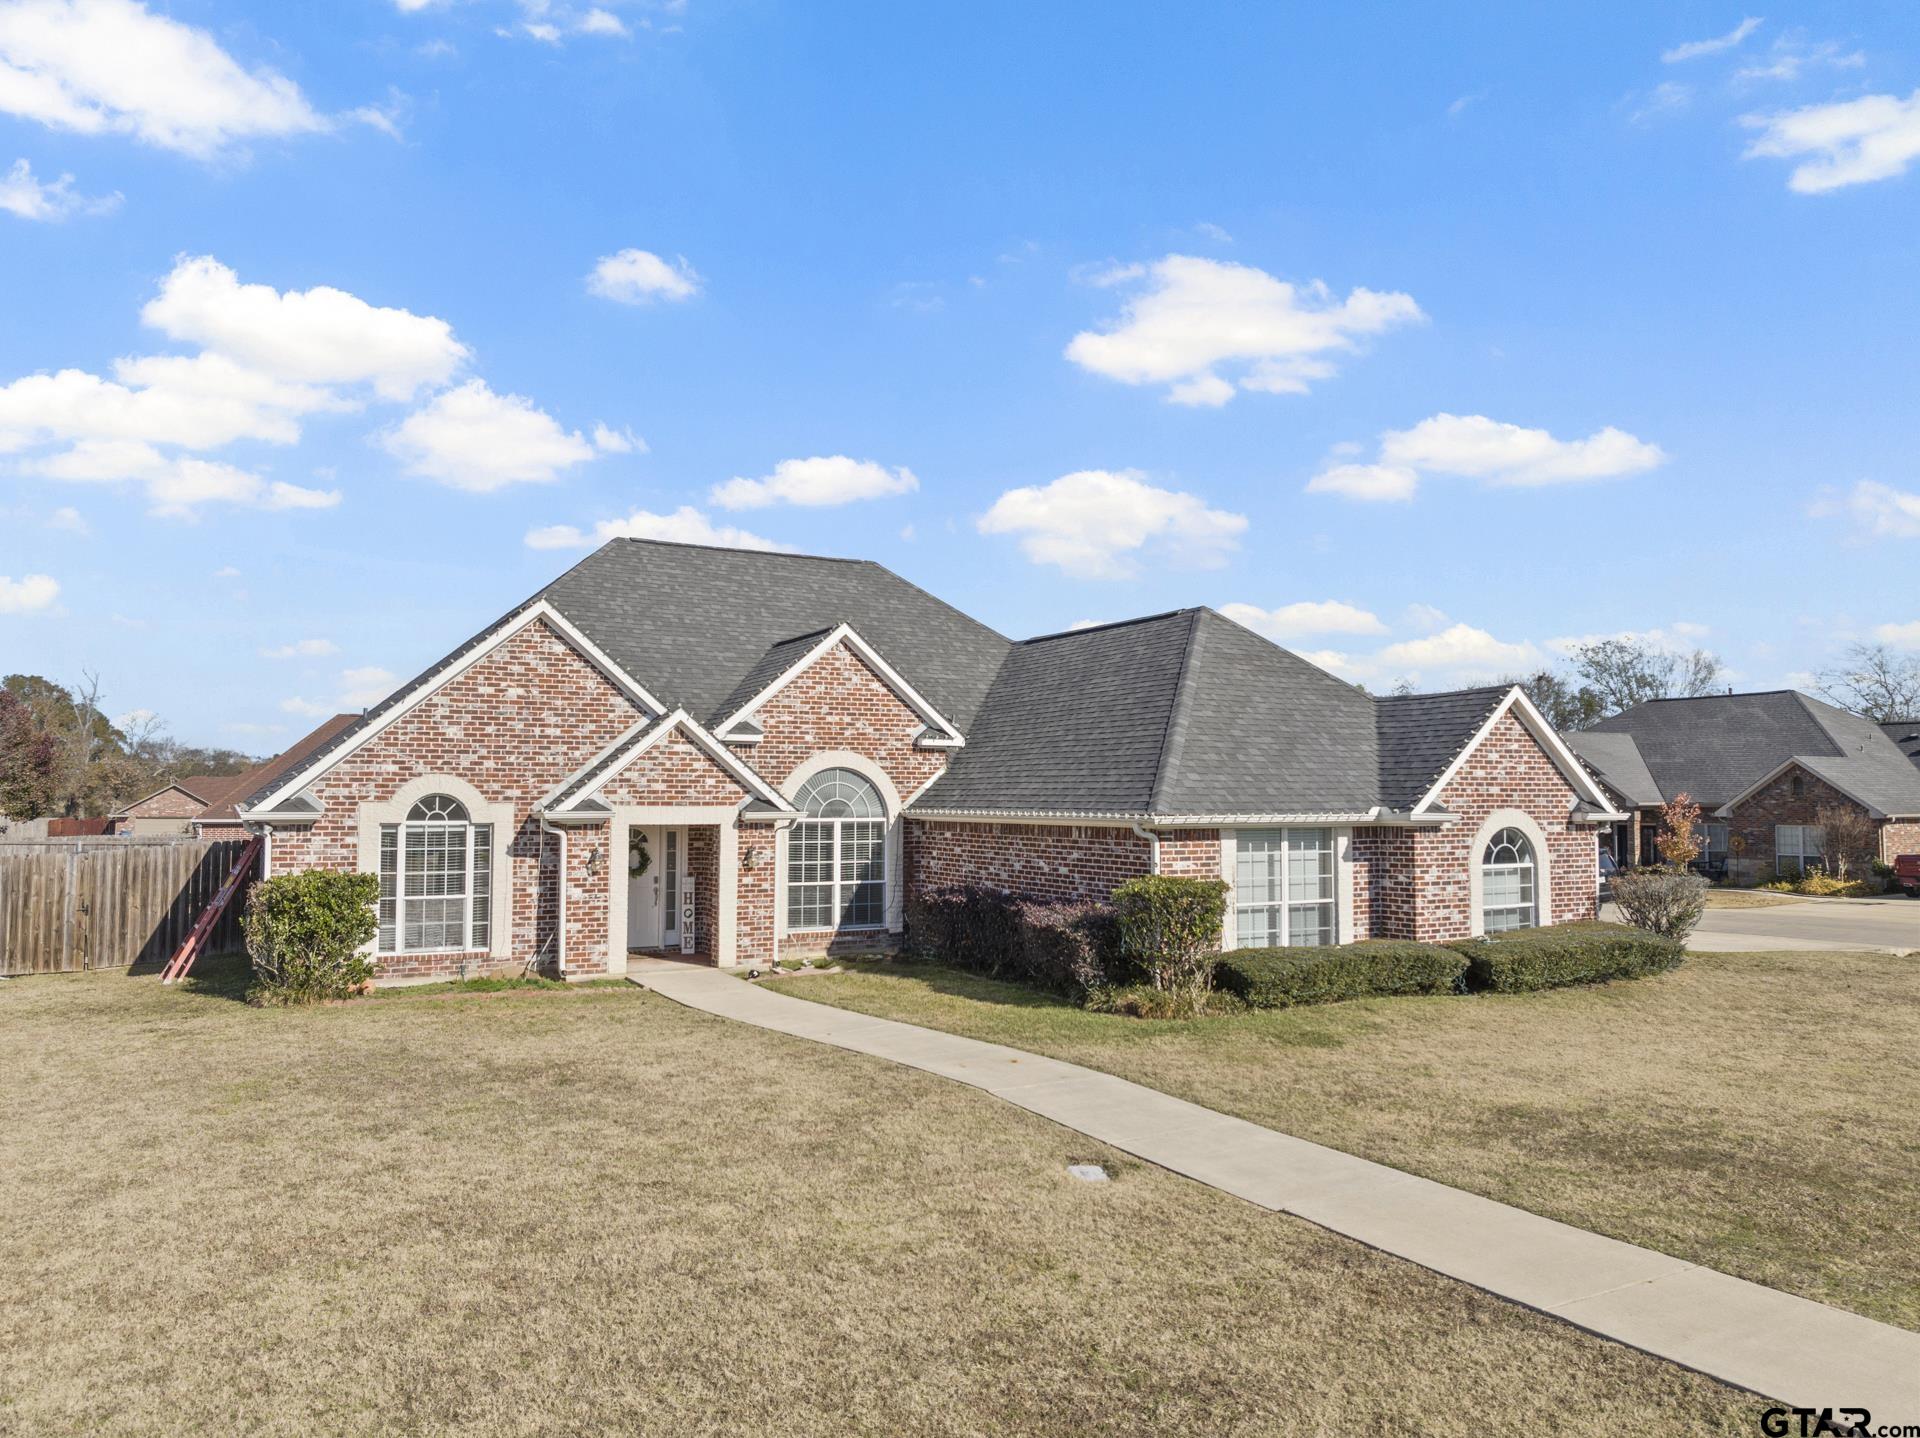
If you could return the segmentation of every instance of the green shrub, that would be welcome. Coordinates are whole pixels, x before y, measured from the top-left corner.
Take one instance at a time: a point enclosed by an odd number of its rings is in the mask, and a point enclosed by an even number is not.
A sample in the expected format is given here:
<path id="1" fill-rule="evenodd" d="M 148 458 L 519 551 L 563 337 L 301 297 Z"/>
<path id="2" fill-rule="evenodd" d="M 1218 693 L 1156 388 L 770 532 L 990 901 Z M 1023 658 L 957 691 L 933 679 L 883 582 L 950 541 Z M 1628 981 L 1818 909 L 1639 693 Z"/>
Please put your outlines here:
<path id="1" fill-rule="evenodd" d="M 1668 869 L 1646 868 L 1618 872 L 1610 882 L 1611 898 L 1630 923 L 1642 930 L 1683 942 L 1699 922 L 1705 908 L 1706 881 L 1693 874 Z"/>
<path id="2" fill-rule="evenodd" d="M 1122 955 L 1151 988 L 1181 995 L 1196 1011 L 1204 1006 L 1219 949 L 1228 887 L 1222 880 L 1153 875 L 1128 881 L 1113 890 Z"/>
<path id="3" fill-rule="evenodd" d="M 916 896 L 908 907 L 906 941 L 910 954 L 990 976 L 1029 981 L 1077 1000 L 1110 982 L 1117 964 L 1118 930 L 1112 909 L 1089 901 L 1047 901 L 972 887 L 936 890 Z"/>
<path id="4" fill-rule="evenodd" d="M 1650 976 L 1676 968 L 1685 956 L 1682 941 L 1624 925 L 1589 922 L 1511 931 L 1450 944 L 1468 957 L 1467 984 L 1468 990 L 1513 993 Z"/>
<path id="5" fill-rule="evenodd" d="M 261 881 L 252 889 L 242 927 L 255 978 L 251 994 L 256 1002 L 291 1004 L 345 998 L 366 989 L 373 977 L 373 965 L 359 953 L 376 935 L 375 903 L 380 885 L 376 875 L 311 870 Z"/>
<path id="6" fill-rule="evenodd" d="M 1450 994 L 1460 990 L 1469 959 L 1457 950 L 1405 940 L 1380 940 L 1337 946 L 1234 950 L 1222 955 L 1216 970 L 1215 984 L 1257 1009 L 1280 1008 L 1376 996 Z"/>

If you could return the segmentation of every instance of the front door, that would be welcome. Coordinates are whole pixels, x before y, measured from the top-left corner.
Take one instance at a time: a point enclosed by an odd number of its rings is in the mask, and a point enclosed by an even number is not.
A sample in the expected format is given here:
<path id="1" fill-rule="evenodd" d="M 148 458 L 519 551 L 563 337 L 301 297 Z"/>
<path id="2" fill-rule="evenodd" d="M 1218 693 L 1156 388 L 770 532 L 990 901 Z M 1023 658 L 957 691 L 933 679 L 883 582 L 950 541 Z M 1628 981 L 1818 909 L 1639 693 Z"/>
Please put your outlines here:
<path id="1" fill-rule="evenodd" d="M 677 949 L 679 944 L 679 911 L 680 883 L 685 861 L 685 830 L 659 826 L 634 826 L 628 834 L 628 949 Z"/>

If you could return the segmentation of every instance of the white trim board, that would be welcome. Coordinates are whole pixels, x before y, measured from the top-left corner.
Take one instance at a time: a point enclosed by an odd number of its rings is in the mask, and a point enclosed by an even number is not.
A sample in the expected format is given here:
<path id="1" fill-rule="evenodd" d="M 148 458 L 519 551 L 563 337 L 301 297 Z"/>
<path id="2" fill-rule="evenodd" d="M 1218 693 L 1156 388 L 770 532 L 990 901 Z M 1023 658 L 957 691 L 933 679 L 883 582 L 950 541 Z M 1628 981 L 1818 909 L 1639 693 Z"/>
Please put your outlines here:
<path id="1" fill-rule="evenodd" d="M 510 615 L 443 668 L 386 702 L 391 703 L 338 746 L 310 759 L 257 804 L 236 807 L 243 819 L 255 812 L 273 809 L 359 749 L 395 722 L 532 624 L 544 621 L 557 635 L 652 716 L 666 712 L 664 704 L 617 665 L 544 598 Z"/>
<path id="2" fill-rule="evenodd" d="M 960 748 L 966 743 L 961 733 L 862 637 L 844 621 L 836 625 L 771 683 L 717 726 L 716 733 L 731 742 L 759 743 L 761 734 L 733 734 L 734 726 L 751 721 L 762 705 L 844 641 L 934 733 L 915 741 L 922 748 Z"/>

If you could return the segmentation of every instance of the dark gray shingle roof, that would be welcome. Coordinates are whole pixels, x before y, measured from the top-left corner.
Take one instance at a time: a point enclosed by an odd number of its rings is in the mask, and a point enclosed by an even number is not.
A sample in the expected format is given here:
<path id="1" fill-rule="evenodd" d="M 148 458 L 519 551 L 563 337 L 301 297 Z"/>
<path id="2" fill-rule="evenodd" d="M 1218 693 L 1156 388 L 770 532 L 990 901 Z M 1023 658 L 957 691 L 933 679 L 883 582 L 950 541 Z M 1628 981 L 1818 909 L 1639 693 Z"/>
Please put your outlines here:
<path id="1" fill-rule="evenodd" d="M 801 659 L 830 632 L 833 626 L 827 626 L 808 633 L 777 641 L 769 647 L 754 666 L 746 672 L 732 690 L 703 722 L 709 729 L 718 726 L 764 690 Z"/>
<path id="2" fill-rule="evenodd" d="M 1378 700 L 1209 609 L 1192 609 L 1015 644 L 976 724 L 945 774 L 914 807 L 922 811 L 1211 816 L 1268 814 L 1359 813 L 1378 806 L 1404 809 L 1417 802 L 1508 691 L 1504 687 Z"/>
<path id="3" fill-rule="evenodd" d="M 1665 798 L 1640 753 L 1632 734 L 1590 730 L 1565 736 L 1569 744 L 1625 802 L 1636 807 L 1661 805 Z"/>
<path id="4" fill-rule="evenodd" d="M 1920 813 L 1920 772 L 1879 725 L 1793 690 L 1651 701 L 1600 722 L 1573 740 L 1580 753 L 1595 735 L 1630 735 L 1646 769 L 1666 798 L 1685 792 L 1708 809 L 1724 805 L 1791 759 L 1884 813 Z"/>
<path id="5" fill-rule="evenodd" d="M 1879 725 L 1882 731 L 1916 766 L 1920 766 L 1920 719 L 1903 719 L 1903 720 L 1883 722 Z"/>

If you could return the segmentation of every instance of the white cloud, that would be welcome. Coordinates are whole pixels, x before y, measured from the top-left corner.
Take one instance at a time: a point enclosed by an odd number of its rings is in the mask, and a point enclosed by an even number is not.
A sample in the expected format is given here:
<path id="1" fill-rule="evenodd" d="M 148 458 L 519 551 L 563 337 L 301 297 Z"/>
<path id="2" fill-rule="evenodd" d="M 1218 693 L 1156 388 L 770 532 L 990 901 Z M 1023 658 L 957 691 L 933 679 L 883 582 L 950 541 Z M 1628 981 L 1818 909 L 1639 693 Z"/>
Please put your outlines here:
<path id="1" fill-rule="evenodd" d="M 307 638 L 276 646 L 264 647 L 259 651 L 262 657 L 270 659 L 280 659 L 326 657 L 338 653 L 338 645 L 329 639 L 321 638 Z"/>
<path id="2" fill-rule="evenodd" d="M 0 388 L 0 451 L 55 440 L 109 440 L 174 445 L 209 450 L 243 438 L 288 445 L 299 438 L 299 416 L 338 405 L 325 391 L 284 384 L 235 365 L 218 355 L 160 356 L 116 361 L 114 381 L 76 369 L 26 376 Z"/>
<path id="3" fill-rule="evenodd" d="M 224 565 L 212 572 L 215 579 L 232 579 L 241 577 L 241 572 L 237 567 L 230 565 Z"/>
<path id="4" fill-rule="evenodd" d="M 1385 646 L 1371 661 L 1375 673 L 1403 674 L 1418 681 L 1436 678 L 1489 677 L 1503 673 L 1518 672 L 1541 662 L 1541 653 L 1532 643 L 1503 641 L 1484 630 L 1458 622 L 1434 634 Z"/>
<path id="5" fill-rule="evenodd" d="M 1343 464 L 1329 467 L 1310 479 L 1305 489 L 1311 493 L 1333 493 L 1357 500 L 1375 502 L 1411 501 L 1417 491 L 1418 474 L 1409 468 L 1382 464 Z"/>
<path id="6" fill-rule="evenodd" d="M 178 340 L 192 341 L 281 380 L 330 385 L 369 383 L 383 399 L 408 400 L 422 387 L 446 383 L 470 356 L 445 321 L 402 309 L 374 306 L 350 293 L 328 286 L 282 293 L 265 284 L 239 282 L 234 271 L 209 256 L 179 259 L 155 298 L 142 309 L 142 322 Z"/>
<path id="7" fill-rule="evenodd" d="M 682 256 L 670 262 L 649 251 L 629 248 L 601 258 L 586 279 L 589 293 L 624 304 L 638 305 L 660 300 L 679 303 L 700 294 L 702 279 Z"/>
<path id="8" fill-rule="evenodd" d="M 13 0 L 0 7 L 0 110 L 50 127 L 90 135 L 119 132 L 156 146 L 204 158 L 246 139 L 312 132 L 327 128 L 294 82 L 268 67 L 246 69 L 204 31 L 151 12 L 135 0 Z"/>
<path id="9" fill-rule="evenodd" d="M 84 517 L 72 506 L 62 506 L 53 511 L 46 522 L 48 528 L 70 532 L 83 536 L 90 534 L 90 527 Z"/>
<path id="10" fill-rule="evenodd" d="M 1247 527 L 1245 516 L 1211 508 L 1194 495 L 1151 486 L 1138 471 L 1085 470 L 1069 474 L 1046 485 L 1015 488 L 1002 494 L 977 524 L 983 534 L 1018 534 L 1022 551 L 1034 562 L 1053 565 L 1082 578 L 1126 578 L 1138 572 L 1138 554 L 1150 545 L 1175 561 L 1199 567 L 1219 567 Z"/>
<path id="11" fill-rule="evenodd" d="M 1839 43 L 1831 40 L 1810 44 L 1800 34 L 1789 34 L 1775 41 L 1765 61 L 1738 70 L 1735 79 L 1746 82 L 1767 81 L 1792 82 L 1798 80 L 1804 71 L 1813 68 L 1853 69 L 1864 66 L 1866 59 L 1864 52 L 1857 50 L 1844 50 Z"/>
<path id="12" fill-rule="evenodd" d="M 682 506 L 668 515 L 637 509 L 624 518 L 599 521 L 590 534 L 573 525 L 555 525 L 531 530 L 525 537 L 525 544 L 534 549 L 584 548 L 618 538 L 638 538 L 774 552 L 791 552 L 791 547 L 732 526 L 717 526 L 692 506 Z"/>
<path id="13" fill-rule="evenodd" d="M 1859 481 L 1845 497 L 1821 499 L 1810 506 L 1810 513 L 1817 517 L 1842 517 L 1851 519 L 1864 536 L 1875 538 L 1920 538 L 1920 493 L 1899 490 L 1876 481 Z"/>
<path id="14" fill-rule="evenodd" d="M 1104 330 L 1080 332 L 1067 346 L 1066 357 L 1086 369 L 1127 384 L 1165 384 L 1170 402 L 1206 406 L 1223 405 L 1237 389 L 1275 393 L 1299 393 L 1336 371 L 1331 357 L 1357 348 L 1361 338 L 1425 318 L 1411 296 L 1356 288 L 1341 301 L 1320 281 L 1299 287 L 1252 267 L 1189 256 L 1169 255 L 1147 267 L 1148 287 L 1127 301 L 1121 317 Z M 1240 371 L 1232 381 L 1215 371 L 1230 364 Z"/>
<path id="15" fill-rule="evenodd" d="M 1301 601 L 1271 609 L 1242 603 L 1222 605 L 1221 614 L 1276 641 L 1320 634 L 1374 635 L 1387 633 L 1387 626 L 1373 613 L 1342 601 Z"/>
<path id="16" fill-rule="evenodd" d="M 1223 227 L 1213 222 L 1201 221 L 1194 225 L 1195 232 L 1205 238 L 1221 244 L 1233 244 L 1234 236 Z"/>
<path id="17" fill-rule="evenodd" d="M 1499 487 L 1536 487 L 1624 476 L 1653 468 L 1667 459 L 1662 449 L 1611 426 L 1580 440 L 1558 440 L 1547 431 L 1498 422 L 1484 416 L 1439 413 L 1406 430 L 1384 432 L 1376 464 L 1336 464 L 1310 479 L 1306 489 L 1367 501 L 1401 501 L 1413 498 L 1422 474 L 1440 474 L 1474 478 Z"/>
<path id="18" fill-rule="evenodd" d="M 648 453 L 649 447 L 644 440 L 627 427 L 616 430 L 603 423 L 596 423 L 592 433 L 592 441 L 596 449 L 604 453 Z"/>
<path id="19" fill-rule="evenodd" d="M 1920 619 L 1902 623 L 1887 623 L 1877 626 L 1874 632 L 1876 638 L 1882 642 L 1900 648 L 1920 649 Z"/>
<path id="20" fill-rule="evenodd" d="M 548 22 L 525 21 L 521 26 L 522 31 L 531 38 L 541 42 L 557 46 L 561 40 L 561 32 L 557 26 Z"/>
<path id="21" fill-rule="evenodd" d="M 919 483 L 911 471 L 903 467 L 891 470 L 876 462 L 839 455 L 779 461 L 770 475 L 756 479 L 736 477 L 714 487 L 709 498 L 721 507 L 732 510 L 758 508 L 780 503 L 809 507 L 833 506 L 861 500 L 895 496 L 916 491 Z"/>
<path id="22" fill-rule="evenodd" d="M 308 509 L 333 507 L 340 502 L 340 492 L 309 489 L 278 481 L 269 483 L 256 474 L 226 463 L 183 456 L 166 456 L 149 444 L 131 441 L 83 441 L 62 452 L 23 464 L 23 470 L 48 478 L 75 483 L 139 482 L 145 487 L 153 514 L 173 518 L 189 517 L 198 504 L 224 502 L 270 509 Z"/>
<path id="23" fill-rule="evenodd" d="M 1615 641 L 1651 647 L 1662 651 L 1683 653 L 1699 645 L 1711 631 L 1708 626 L 1691 621 L 1679 620 L 1667 625 L 1638 630 L 1626 630 L 1554 637 L 1546 641 L 1546 648 L 1559 656 L 1571 657 L 1577 650 L 1596 643 Z"/>
<path id="24" fill-rule="evenodd" d="M 397 676 L 384 668 L 369 666 L 343 670 L 341 704 L 342 709 L 363 708 L 376 704 L 391 692 L 397 681 Z"/>
<path id="25" fill-rule="evenodd" d="M 1668 64 L 1679 63 L 1728 50 L 1739 46 L 1762 25 L 1762 18 L 1748 17 L 1723 35 L 1677 45 L 1662 53 L 1661 60 Z"/>
<path id="26" fill-rule="evenodd" d="M 1692 101 L 1692 91 L 1689 86 L 1673 81 L 1666 81 L 1658 85 L 1643 98 L 1629 96 L 1623 103 L 1632 102 L 1627 118 L 1631 124 L 1645 124 L 1676 113 L 1687 108 Z"/>
<path id="27" fill-rule="evenodd" d="M 0 614 L 23 614 L 47 609 L 56 601 L 61 587 L 52 577 L 42 574 L 31 574 L 17 580 L 0 574 Z"/>
<path id="28" fill-rule="evenodd" d="M 1409 627 L 1425 632 L 1431 632 L 1443 628 L 1448 624 L 1449 616 L 1440 608 L 1421 602 L 1415 602 L 1408 605 L 1404 612 L 1404 621 Z"/>
<path id="29" fill-rule="evenodd" d="M 604 9 L 594 8 L 584 13 L 576 23 L 575 28 L 579 33 L 616 37 L 623 37 L 629 34 L 628 28 L 617 15 Z"/>
<path id="30" fill-rule="evenodd" d="M 1891 95 L 1868 95 L 1853 100 L 1806 107 L 1765 116 L 1748 116 L 1742 122 L 1762 132 L 1747 149 L 1747 156 L 1800 160 L 1787 179 L 1790 190 L 1810 194 L 1902 176 L 1920 153 L 1920 89 L 1904 99 Z"/>
<path id="31" fill-rule="evenodd" d="M 552 482 L 562 470 L 592 458 L 594 450 L 577 432 L 568 432 L 524 396 L 495 394 L 482 380 L 475 379 L 442 393 L 382 437 L 386 448 L 405 464 L 407 471 L 465 491 L 490 492 L 516 482 Z"/>
<path id="32" fill-rule="evenodd" d="M 59 222 L 77 213 L 104 214 L 117 208 L 123 198 L 117 193 L 93 199 L 73 191 L 74 176 L 65 173 L 50 183 L 41 182 L 33 175 L 30 162 L 22 157 L 0 179 L 0 210 L 30 221 Z"/>

